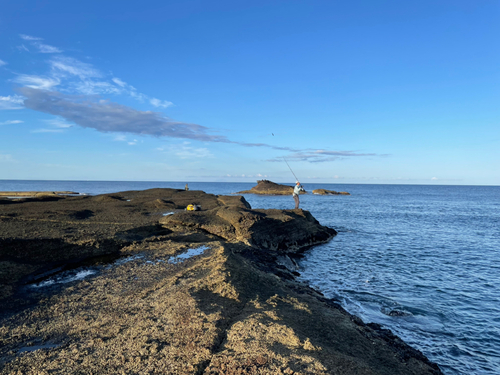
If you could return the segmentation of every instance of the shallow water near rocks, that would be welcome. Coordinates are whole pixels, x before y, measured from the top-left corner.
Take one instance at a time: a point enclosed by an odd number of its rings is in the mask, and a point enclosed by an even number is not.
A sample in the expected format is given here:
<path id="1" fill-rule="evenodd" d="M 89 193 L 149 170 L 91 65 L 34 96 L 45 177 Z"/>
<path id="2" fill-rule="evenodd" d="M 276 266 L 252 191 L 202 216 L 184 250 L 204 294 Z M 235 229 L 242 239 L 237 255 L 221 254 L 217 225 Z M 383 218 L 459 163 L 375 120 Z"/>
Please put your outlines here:
<path id="1" fill-rule="evenodd" d="M 82 280 L 93 275 L 98 275 L 100 271 L 104 268 L 108 269 L 112 267 L 121 266 L 133 262 L 137 262 L 139 266 L 147 264 L 157 264 L 161 263 L 178 264 L 203 253 L 210 248 L 206 246 L 202 246 L 195 248 L 191 248 L 175 256 L 167 257 L 164 259 L 158 259 L 150 260 L 144 253 L 119 258 L 108 265 L 98 265 L 89 267 L 87 266 L 77 267 L 73 269 L 58 272 L 39 282 L 33 283 L 28 287 L 35 289 L 39 289 L 60 284 L 67 284 L 76 281 Z"/>
<path id="2" fill-rule="evenodd" d="M 336 229 L 339 233 L 331 242 L 309 250 L 299 264 L 300 279 L 321 290 L 326 296 L 338 299 L 347 310 L 359 316 L 366 322 L 376 322 L 391 330 L 438 364 L 445 374 L 500 374 L 500 187 L 469 186 L 378 185 L 332 184 L 303 184 L 307 192 L 319 188 L 349 192 L 352 196 L 322 196 L 309 194 L 301 197 L 301 208 L 309 210 L 320 223 Z M 25 190 L 63 191 L 68 190 L 91 194 L 96 194 L 161 187 L 183 189 L 186 182 L 21 181 L 5 181 L 0 181 L 0 190 L 8 191 Z M 294 204 L 292 196 L 266 196 L 244 195 L 253 208 L 292 209 Z M 188 188 L 222 195 L 250 189 L 257 183 L 190 183 Z"/>

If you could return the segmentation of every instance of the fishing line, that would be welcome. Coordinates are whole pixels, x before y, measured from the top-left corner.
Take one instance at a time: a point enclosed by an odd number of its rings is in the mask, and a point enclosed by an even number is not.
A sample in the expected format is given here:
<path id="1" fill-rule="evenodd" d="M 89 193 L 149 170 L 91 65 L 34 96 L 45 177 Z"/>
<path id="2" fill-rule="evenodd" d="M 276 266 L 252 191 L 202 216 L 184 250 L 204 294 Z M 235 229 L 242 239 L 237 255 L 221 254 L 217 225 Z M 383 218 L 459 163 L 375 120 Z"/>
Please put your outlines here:
<path id="1" fill-rule="evenodd" d="M 291 172 L 294 176 L 296 181 L 300 181 L 298 179 L 289 165 L 284 156 L 283 158 L 285 162 L 289 168 Z"/>

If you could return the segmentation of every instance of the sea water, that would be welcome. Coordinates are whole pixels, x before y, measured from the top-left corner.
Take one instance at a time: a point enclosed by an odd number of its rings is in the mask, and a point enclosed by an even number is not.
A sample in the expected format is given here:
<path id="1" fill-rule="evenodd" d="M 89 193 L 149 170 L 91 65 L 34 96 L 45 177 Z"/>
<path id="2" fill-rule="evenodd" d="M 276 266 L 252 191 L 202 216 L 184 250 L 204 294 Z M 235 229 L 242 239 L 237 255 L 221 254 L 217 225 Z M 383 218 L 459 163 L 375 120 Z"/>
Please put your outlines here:
<path id="1" fill-rule="evenodd" d="M 500 187 L 475 186 L 373 185 L 303 184 L 307 192 L 319 188 L 350 192 L 351 196 L 319 196 L 310 194 L 301 196 L 301 208 L 309 210 L 320 223 L 336 229 L 339 233 L 332 241 L 309 250 L 300 262 L 300 279 L 320 290 L 327 296 L 338 300 L 350 312 L 359 316 L 366 322 L 376 322 L 388 328 L 439 365 L 445 374 L 500 374 Z M 0 180 L 0 191 L 73 191 L 89 194 L 96 194 L 161 187 L 184 189 L 185 182 L 24 181 Z M 268 208 L 289 209 L 295 205 L 291 196 L 268 196 L 244 195 L 253 208 Z M 251 188 L 255 183 L 190 183 L 189 188 L 215 194 L 229 194 Z"/>

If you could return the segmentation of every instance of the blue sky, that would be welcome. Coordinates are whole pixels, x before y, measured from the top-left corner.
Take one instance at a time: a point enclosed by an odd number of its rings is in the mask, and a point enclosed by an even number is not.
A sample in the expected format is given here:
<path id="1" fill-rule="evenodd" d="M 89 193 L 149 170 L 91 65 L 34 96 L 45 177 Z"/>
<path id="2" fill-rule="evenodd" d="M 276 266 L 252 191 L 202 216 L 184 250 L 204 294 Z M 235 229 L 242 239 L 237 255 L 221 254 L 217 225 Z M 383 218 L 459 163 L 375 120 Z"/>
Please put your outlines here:
<path id="1" fill-rule="evenodd" d="M 0 17 L 0 179 L 194 181 L 254 181 L 265 178 L 278 182 L 294 182 L 284 157 L 302 182 L 500 185 L 500 2 L 496 0 L 350 1 L 84 1 L 17 1 L 3 2 Z"/>

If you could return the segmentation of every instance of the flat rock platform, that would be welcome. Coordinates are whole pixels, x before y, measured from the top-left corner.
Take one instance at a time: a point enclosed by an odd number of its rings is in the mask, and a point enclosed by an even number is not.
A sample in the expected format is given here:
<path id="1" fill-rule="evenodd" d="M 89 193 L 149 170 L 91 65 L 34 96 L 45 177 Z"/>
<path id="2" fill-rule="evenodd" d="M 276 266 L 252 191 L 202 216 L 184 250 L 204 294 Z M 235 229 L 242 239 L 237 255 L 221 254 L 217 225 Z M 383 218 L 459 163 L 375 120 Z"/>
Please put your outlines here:
<path id="1" fill-rule="evenodd" d="M 309 212 L 301 210 L 253 210 L 242 196 L 217 196 L 198 191 L 151 189 L 93 196 L 59 196 L 26 198 L 21 200 L 0 199 L 0 374 L 441 374 L 439 367 L 390 332 L 374 324 L 366 324 L 301 281 L 294 266 L 294 259 L 312 246 L 329 241 L 337 232 L 318 223 Z M 188 204 L 201 205 L 201 211 L 185 211 Z"/>

